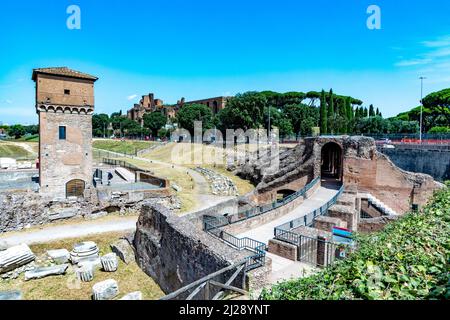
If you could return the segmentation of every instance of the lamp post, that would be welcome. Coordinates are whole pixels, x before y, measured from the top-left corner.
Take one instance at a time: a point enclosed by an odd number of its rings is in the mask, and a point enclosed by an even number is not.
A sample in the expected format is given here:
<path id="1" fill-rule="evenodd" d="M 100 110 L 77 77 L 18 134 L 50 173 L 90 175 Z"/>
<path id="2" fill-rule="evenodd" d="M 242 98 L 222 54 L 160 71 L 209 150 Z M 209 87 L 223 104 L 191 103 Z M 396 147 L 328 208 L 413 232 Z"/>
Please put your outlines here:
<path id="1" fill-rule="evenodd" d="M 428 78 L 422 76 L 422 77 L 418 78 L 421 80 L 421 98 L 420 103 L 421 101 L 420 119 L 420 144 L 422 144 L 422 137 L 423 131 L 422 133 L 423 123 L 423 81 Z"/>
<path id="2" fill-rule="evenodd" d="M 268 144 L 272 143 L 271 142 L 271 108 L 269 105 L 269 109 L 268 112 L 269 110 L 268 116 L 269 114 L 268 125 Z"/>

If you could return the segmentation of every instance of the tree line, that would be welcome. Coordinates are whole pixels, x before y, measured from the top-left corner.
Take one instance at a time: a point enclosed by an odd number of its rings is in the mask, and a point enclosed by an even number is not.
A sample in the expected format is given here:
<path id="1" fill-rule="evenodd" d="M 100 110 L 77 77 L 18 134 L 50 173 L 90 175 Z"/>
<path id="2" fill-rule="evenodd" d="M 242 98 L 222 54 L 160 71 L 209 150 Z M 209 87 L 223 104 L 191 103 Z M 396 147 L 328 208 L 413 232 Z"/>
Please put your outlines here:
<path id="1" fill-rule="evenodd" d="M 395 117 L 385 118 L 380 110 L 372 104 L 366 107 L 362 100 L 349 96 L 337 94 L 331 90 L 327 91 L 294 92 L 280 93 L 272 91 L 252 92 L 241 93 L 229 99 L 226 107 L 217 114 L 213 115 L 211 108 L 202 104 L 192 104 L 183 106 L 177 114 L 176 118 L 170 121 L 159 111 L 144 115 L 143 126 L 123 116 L 119 113 L 113 114 L 108 120 L 106 115 L 94 115 L 93 123 L 95 136 L 103 136 L 105 123 L 112 123 L 113 130 L 118 130 L 127 136 L 134 136 L 149 135 L 162 138 L 170 136 L 170 130 L 165 129 L 166 124 L 170 123 L 187 130 L 193 135 L 195 121 L 202 121 L 203 130 L 217 128 L 223 132 L 227 129 L 241 129 L 245 130 L 263 128 L 278 128 L 281 136 L 308 136 L 316 132 L 325 135 L 352 134 L 414 134 L 419 132 L 420 107 L 415 108 L 408 112 L 402 113 Z M 430 94 L 424 100 L 424 111 L 423 132 L 435 133 L 450 132 L 449 117 L 450 88 Z"/>
<path id="2" fill-rule="evenodd" d="M 307 136 L 317 132 L 324 135 L 345 134 L 401 134 L 418 133 L 421 107 L 417 107 L 391 118 L 384 118 L 380 110 L 372 105 L 366 107 L 362 101 L 354 97 L 336 94 L 332 89 L 328 91 L 293 92 L 281 93 L 272 91 L 252 92 L 242 93 L 230 98 L 226 107 L 217 114 L 213 115 L 211 108 L 201 104 L 192 104 L 183 106 L 179 111 L 175 119 L 169 119 L 161 112 L 157 111 L 145 114 L 142 124 L 129 119 L 120 111 L 110 114 L 94 114 L 92 120 L 93 133 L 94 137 L 124 137 L 131 138 L 154 137 L 165 138 L 170 136 L 170 132 L 176 127 L 187 129 L 193 134 L 194 128 L 194 121 L 203 121 L 203 130 L 217 128 L 223 132 L 227 129 L 241 129 L 245 130 L 263 128 L 278 128 L 281 136 Z M 423 133 L 450 133 L 450 88 L 428 94 L 423 100 Z M 11 126 L 0 126 L 8 135 L 17 139 L 23 136 L 30 136 L 37 135 L 39 130 L 38 125 L 23 126 L 19 124 Z"/>

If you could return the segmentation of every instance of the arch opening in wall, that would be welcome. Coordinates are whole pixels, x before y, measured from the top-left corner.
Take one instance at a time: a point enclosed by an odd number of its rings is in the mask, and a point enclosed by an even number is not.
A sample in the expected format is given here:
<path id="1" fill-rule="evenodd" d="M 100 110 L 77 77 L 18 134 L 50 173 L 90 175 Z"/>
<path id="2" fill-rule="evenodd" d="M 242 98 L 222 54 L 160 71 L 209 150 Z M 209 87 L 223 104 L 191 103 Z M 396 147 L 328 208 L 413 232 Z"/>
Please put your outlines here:
<path id="1" fill-rule="evenodd" d="M 84 197 L 85 186 L 85 182 L 79 179 L 75 179 L 68 182 L 67 181 L 66 188 L 66 197 L 75 197 L 80 198 Z"/>
<path id="2" fill-rule="evenodd" d="M 279 201 L 283 201 L 286 198 L 294 194 L 296 191 L 288 189 L 281 189 L 283 190 L 278 190 L 276 195 L 277 199 L 275 200 Z"/>
<path id="3" fill-rule="evenodd" d="M 330 142 L 325 144 L 322 148 L 321 153 L 321 174 L 322 178 L 327 179 L 338 181 L 342 182 L 343 174 L 343 155 L 342 148 L 338 144 L 333 142 Z"/>

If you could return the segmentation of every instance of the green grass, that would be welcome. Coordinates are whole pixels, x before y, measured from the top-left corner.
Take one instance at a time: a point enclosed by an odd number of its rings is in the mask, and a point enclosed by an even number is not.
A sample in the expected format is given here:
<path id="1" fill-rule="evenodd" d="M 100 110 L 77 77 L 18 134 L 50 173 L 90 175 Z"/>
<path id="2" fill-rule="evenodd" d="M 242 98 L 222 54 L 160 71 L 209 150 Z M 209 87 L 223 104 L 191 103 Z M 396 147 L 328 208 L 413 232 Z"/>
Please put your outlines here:
<path id="1" fill-rule="evenodd" d="M 8 144 L 7 142 L 4 142 L 0 143 L 0 157 L 4 157 L 18 159 L 31 159 L 35 157 L 29 152 L 23 148 L 19 146 L 11 144 Z"/>
<path id="2" fill-rule="evenodd" d="M 272 300 L 319 300 L 328 299 L 333 300 L 352 299 L 375 300 L 407 300 L 450 299 L 450 276 L 449 269 L 450 237 L 450 187 L 436 193 L 430 203 L 418 213 L 410 213 L 399 220 L 391 223 L 383 231 L 370 235 L 357 237 L 358 250 L 346 259 L 335 264 L 310 277 L 280 283 L 267 290 L 263 290 L 261 298 Z"/>
<path id="3" fill-rule="evenodd" d="M 73 271 L 69 271 L 66 275 L 56 276 L 51 276 L 41 279 L 24 281 L 24 274 L 20 275 L 18 279 L 10 280 L 6 280 L 0 279 L 0 291 L 15 290 L 21 290 L 25 300 L 87 300 L 91 299 L 92 287 L 95 283 L 109 279 L 115 279 L 118 283 L 120 294 L 116 299 L 121 297 L 128 293 L 135 291 L 141 291 L 145 300 L 160 299 L 164 294 L 152 278 L 148 276 L 133 262 L 127 265 L 119 259 L 119 266 L 117 271 L 113 273 L 109 273 L 98 270 L 95 272 L 93 281 L 89 283 L 76 283 Z M 120 233 L 106 233 L 106 234 L 86 236 L 82 238 L 67 239 L 41 244 L 29 246 L 38 258 L 44 256 L 47 250 L 65 248 L 70 251 L 75 243 L 82 241 L 95 241 L 99 247 L 101 256 L 112 251 L 110 249 L 110 244 L 124 234 Z"/>
<path id="4" fill-rule="evenodd" d="M 126 154 L 134 154 L 139 151 L 146 149 L 152 146 L 156 142 L 138 141 L 131 141 L 109 140 L 93 140 L 93 148 L 95 148 L 114 152 Z"/>

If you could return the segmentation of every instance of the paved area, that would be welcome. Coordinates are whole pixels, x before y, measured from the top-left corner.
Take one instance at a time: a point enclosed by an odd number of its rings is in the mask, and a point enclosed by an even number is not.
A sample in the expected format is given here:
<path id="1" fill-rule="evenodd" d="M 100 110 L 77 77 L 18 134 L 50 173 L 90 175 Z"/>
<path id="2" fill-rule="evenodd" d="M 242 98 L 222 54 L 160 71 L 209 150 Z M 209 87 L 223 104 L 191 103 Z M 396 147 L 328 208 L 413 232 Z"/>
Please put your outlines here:
<path id="1" fill-rule="evenodd" d="M 268 279 L 271 284 L 274 284 L 278 282 L 292 279 L 296 279 L 310 275 L 316 271 L 312 266 L 298 261 L 293 261 L 267 252 L 266 256 L 272 260 L 272 271 Z"/>
<path id="2" fill-rule="evenodd" d="M 335 196 L 338 192 L 337 186 L 331 185 L 325 185 L 318 188 L 314 194 L 313 194 L 295 209 L 289 213 L 285 215 L 258 227 L 237 235 L 239 237 L 248 237 L 259 241 L 268 244 L 268 241 L 274 237 L 274 231 L 275 227 L 298 218 L 302 217 L 325 204 Z"/>
<path id="3" fill-rule="evenodd" d="M 17 245 L 23 243 L 28 244 L 43 243 L 68 238 L 82 237 L 86 235 L 113 232 L 130 232 L 135 230 L 138 217 L 136 215 L 131 217 L 115 217 L 107 219 L 103 221 L 99 220 L 93 221 L 74 221 L 73 223 L 61 225 L 46 225 L 41 228 L 43 229 L 32 229 L 9 233 L 5 235 L 0 235 L 0 240 L 5 240 L 10 245 Z"/>

